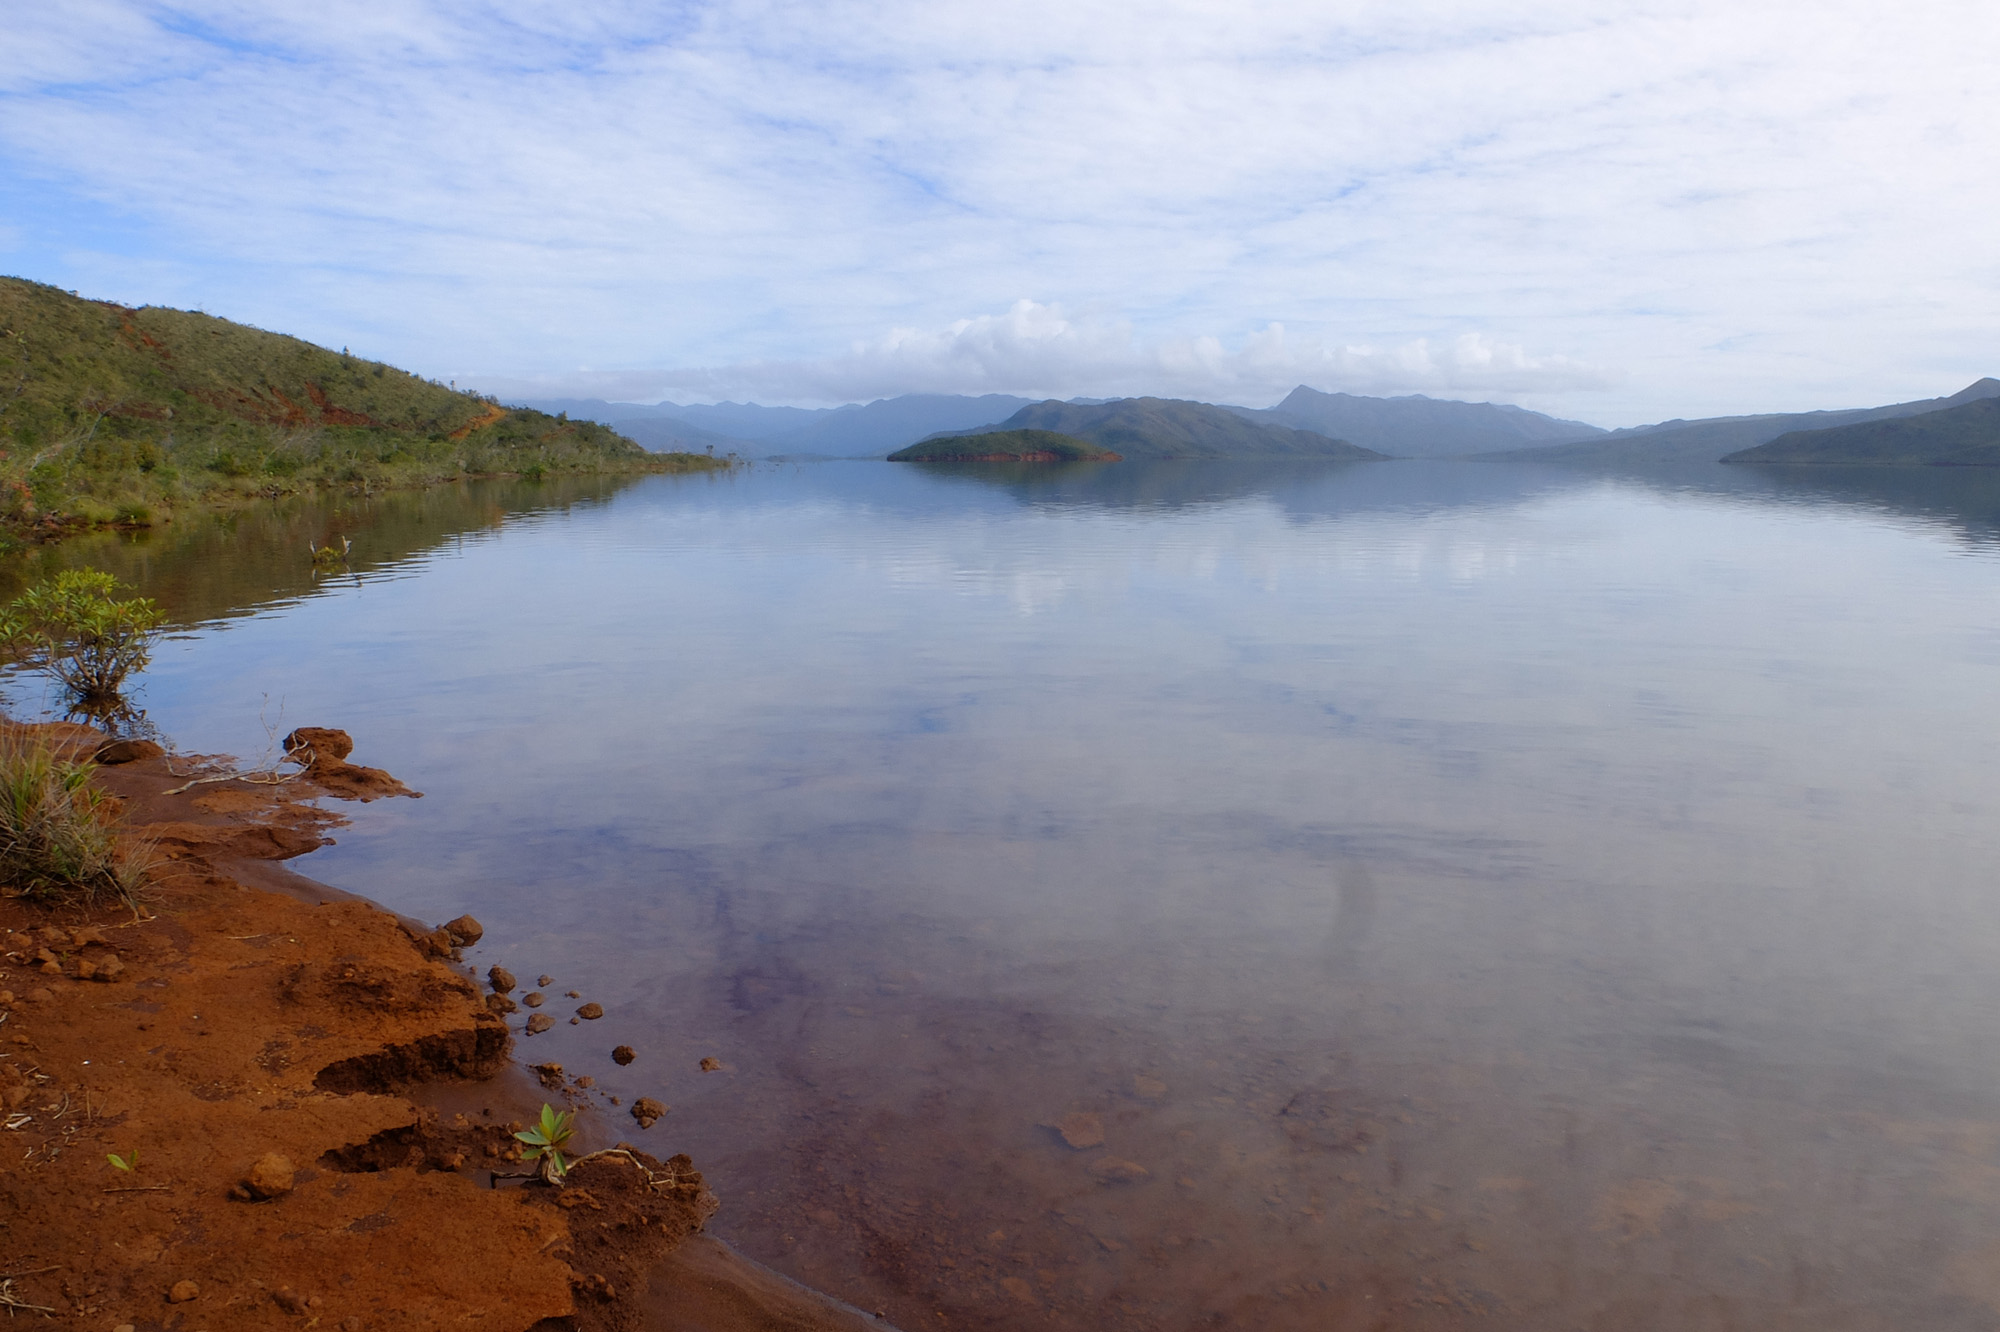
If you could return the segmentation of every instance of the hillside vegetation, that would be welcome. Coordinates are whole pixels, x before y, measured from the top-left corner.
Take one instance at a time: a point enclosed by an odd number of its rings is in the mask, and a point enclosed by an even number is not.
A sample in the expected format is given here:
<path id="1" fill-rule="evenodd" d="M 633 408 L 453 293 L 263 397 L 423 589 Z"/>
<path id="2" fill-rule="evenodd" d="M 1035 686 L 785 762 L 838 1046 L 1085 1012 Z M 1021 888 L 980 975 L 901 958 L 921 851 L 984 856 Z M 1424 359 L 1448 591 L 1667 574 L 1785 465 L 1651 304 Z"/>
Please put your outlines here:
<path id="1" fill-rule="evenodd" d="M 1381 461 L 1383 454 L 1306 430 L 1249 420 L 1227 409 L 1191 401 L 1141 397 L 1090 405 L 1052 400 L 1023 407 L 999 425 L 1004 430 L 1035 429 L 1081 438 L 1130 459 L 1185 459 L 1322 458 Z"/>
<path id="2" fill-rule="evenodd" d="M 695 470 L 725 465 L 703 455 L 650 453 L 601 425 L 555 417 L 449 389 L 386 365 L 199 313 L 86 300 L 40 283 L 0 277 L 0 532 L 16 540 L 111 523 L 149 525 L 186 506 L 328 488 L 368 491 L 476 476 Z"/>
<path id="3" fill-rule="evenodd" d="M 1121 461 L 1121 455 L 1083 439 L 1046 430 L 1014 429 L 938 437 L 914 444 L 889 455 L 890 462 L 928 461 L 943 462 L 1032 462 Z"/>
<path id="4" fill-rule="evenodd" d="M 1921 415 L 1851 424 L 1829 429 L 1790 432 L 1759 446 L 1728 455 L 1722 461 L 1730 463 L 1974 466 L 2000 466 L 2000 398 L 1987 398 Z"/>

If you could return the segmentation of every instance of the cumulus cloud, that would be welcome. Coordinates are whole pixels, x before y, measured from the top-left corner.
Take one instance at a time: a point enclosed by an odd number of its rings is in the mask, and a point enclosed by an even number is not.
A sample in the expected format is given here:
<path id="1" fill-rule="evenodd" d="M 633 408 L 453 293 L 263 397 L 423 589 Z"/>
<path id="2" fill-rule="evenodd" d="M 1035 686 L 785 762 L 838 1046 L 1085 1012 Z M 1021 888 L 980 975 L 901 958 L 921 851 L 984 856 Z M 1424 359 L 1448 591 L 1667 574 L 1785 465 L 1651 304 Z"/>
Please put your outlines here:
<path id="1" fill-rule="evenodd" d="M 902 328 L 833 356 L 648 372 L 620 372 L 504 386 L 548 393 L 560 388 L 648 400 L 665 398 L 820 403 L 865 400 L 905 393 L 1005 393 L 1036 397 L 1144 395 L 1189 396 L 1263 404 L 1303 382 L 1320 389 L 1370 393 L 1417 392 L 1514 396 L 1602 388 L 1610 381 L 1602 371 L 1563 356 L 1531 354 L 1521 346 L 1469 332 L 1446 340 L 1413 339 L 1393 347 L 1334 345 L 1289 336 L 1283 324 L 1271 323 L 1231 348 L 1214 336 L 1153 342 L 1141 340 L 1130 321 L 1068 316 L 1061 307 L 1023 299 L 1004 312 L 963 319 L 928 329 Z"/>

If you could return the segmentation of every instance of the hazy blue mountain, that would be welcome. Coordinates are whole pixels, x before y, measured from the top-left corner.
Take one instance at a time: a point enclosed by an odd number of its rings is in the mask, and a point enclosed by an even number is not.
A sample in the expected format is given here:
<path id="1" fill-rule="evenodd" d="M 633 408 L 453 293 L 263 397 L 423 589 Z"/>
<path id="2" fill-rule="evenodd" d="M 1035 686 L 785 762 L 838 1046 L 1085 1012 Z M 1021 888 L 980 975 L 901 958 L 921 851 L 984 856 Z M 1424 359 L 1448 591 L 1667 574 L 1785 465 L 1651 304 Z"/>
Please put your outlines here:
<path id="1" fill-rule="evenodd" d="M 1601 437 L 1607 433 L 1596 426 L 1555 418 L 1512 405 L 1433 399 L 1423 395 L 1382 398 L 1323 392 L 1301 385 L 1276 406 L 1268 409 L 1231 408 L 1247 418 L 1293 426 L 1344 440 L 1391 456 L 1431 458 L 1510 450 Z"/>
<path id="2" fill-rule="evenodd" d="M 1861 422 L 1827 429 L 1789 432 L 1768 443 L 1724 457 L 1726 463 L 1756 463 L 1969 466 L 2000 466 L 2000 397 L 1988 396 L 1952 407 L 1915 415 Z"/>
<path id="3" fill-rule="evenodd" d="M 702 452 L 712 449 L 718 456 L 733 453 L 743 457 L 761 457 L 770 451 L 751 440 L 704 428 L 673 415 L 681 409 L 672 404 L 647 404 L 615 402 L 598 399 L 557 398 L 532 400 L 537 410 L 605 424 L 655 452 L 689 451 Z"/>
<path id="4" fill-rule="evenodd" d="M 1046 401 L 1025 406 L 1001 423 L 1002 430 L 1035 429 L 1077 437 L 1109 449 L 1127 459 L 1312 457 L 1380 460 L 1385 455 L 1313 432 L 1249 418 L 1228 409 L 1198 402 L 1144 397 L 1097 403 Z M 977 432 L 963 430 L 944 433 L 964 436 Z"/>
<path id="5" fill-rule="evenodd" d="M 524 399 L 519 405 L 552 414 L 564 414 L 581 419 L 598 421 L 667 417 L 679 410 L 670 404 L 659 405 L 608 401 L 600 399 L 578 398 Z"/>
<path id="6" fill-rule="evenodd" d="M 1864 422 L 1919 416 L 2000 395 L 2000 379 L 1984 378 L 1953 395 L 1879 407 L 1674 421 L 1616 431 L 1594 440 L 1494 454 L 1490 457 L 1535 462 L 1653 464 L 1669 462 L 1710 461 L 1770 442 L 1792 432 L 1820 430 Z"/>
<path id="7" fill-rule="evenodd" d="M 792 452 L 830 455 L 879 457 L 936 434 L 977 428 L 1001 422 L 1033 400 L 1021 397 L 995 394 L 981 396 L 913 394 L 827 410 L 801 429 L 771 439 Z"/>
<path id="8" fill-rule="evenodd" d="M 734 451 L 746 456 L 807 455 L 880 457 L 933 434 L 995 424 L 1033 400 L 1017 396 L 913 394 L 835 408 L 807 409 L 728 402 L 717 404 L 634 404 L 591 399 L 537 399 L 538 409 L 610 424 L 649 447 L 665 448 L 654 439 L 675 442 L 677 446 L 715 444 L 718 453 Z M 643 422 L 675 422 L 679 426 L 647 425 Z"/>
<path id="9" fill-rule="evenodd" d="M 761 457 L 770 452 L 769 447 L 756 442 L 703 429 L 671 417 L 618 418 L 613 428 L 650 450 L 661 452 L 683 451 L 702 452 L 711 450 L 718 456 L 733 454 L 743 457 Z"/>

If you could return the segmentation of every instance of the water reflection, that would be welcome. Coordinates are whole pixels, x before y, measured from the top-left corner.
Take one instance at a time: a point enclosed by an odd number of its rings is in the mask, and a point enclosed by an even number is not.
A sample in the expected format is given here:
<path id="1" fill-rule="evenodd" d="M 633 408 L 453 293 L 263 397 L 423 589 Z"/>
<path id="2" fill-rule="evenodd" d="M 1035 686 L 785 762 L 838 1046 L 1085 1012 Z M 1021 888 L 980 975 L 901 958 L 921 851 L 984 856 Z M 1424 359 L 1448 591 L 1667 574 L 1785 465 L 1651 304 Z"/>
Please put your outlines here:
<path id="1" fill-rule="evenodd" d="M 410 535 L 390 572 L 310 587 L 293 563 L 243 599 L 266 609 L 189 635 L 161 654 L 147 704 L 189 746 L 253 749 L 257 692 L 283 688 L 295 721 L 339 724 L 429 799 L 375 807 L 309 870 L 434 920 L 472 908 L 489 930 L 482 956 L 606 1004 L 606 1019 L 532 1038 L 526 1052 L 677 1107 L 647 1140 L 693 1151 L 726 1199 L 718 1230 L 785 1271 L 915 1327 L 1991 1328 L 2000 1317 L 2000 909 L 2000 719 L 1988 705 L 2000 651 L 1991 613 L 2000 565 L 1955 556 L 1990 539 L 1977 486 L 1843 473 L 1794 481 L 1731 468 L 1640 479 L 1475 464 L 1338 467 L 1139 466 L 1013 474 L 841 463 L 709 480 L 653 479 L 567 513 L 502 523 L 477 540 Z M 141 582 L 188 589 L 209 576 L 159 562 L 133 568 Z"/>

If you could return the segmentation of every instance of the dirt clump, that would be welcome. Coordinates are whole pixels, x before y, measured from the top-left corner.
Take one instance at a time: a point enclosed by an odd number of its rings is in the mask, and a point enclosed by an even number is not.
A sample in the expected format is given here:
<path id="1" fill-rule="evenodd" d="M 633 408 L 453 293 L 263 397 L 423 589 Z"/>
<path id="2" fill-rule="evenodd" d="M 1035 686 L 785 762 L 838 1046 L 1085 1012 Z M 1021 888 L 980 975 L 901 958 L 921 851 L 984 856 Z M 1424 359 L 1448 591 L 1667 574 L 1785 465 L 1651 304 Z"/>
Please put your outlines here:
<path id="1" fill-rule="evenodd" d="M 0 990 L 8 994 L 0 1053 L 0 1102 L 8 1106 L 8 1151 L 0 1156 L 0 1210 L 15 1301 L 54 1309 L 58 1326 L 204 1328 L 212 1332 L 312 1325 L 386 1332 L 465 1326 L 517 1332 L 536 1326 L 593 1332 L 635 1326 L 647 1271 L 706 1220 L 715 1203 L 684 1156 L 664 1163 L 642 1153 L 583 1157 L 567 1190 L 527 1179 L 514 1133 L 532 1108 L 511 1080 L 510 1032 L 477 983 L 387 911 L 288 873 L 274 862 L 321 844 L 342 819 L 313 802 L 347 792 L 338 769 L 352 749 L 319 737 L 301 774 L 282 782 L 238 782 L 220 765 L 151 755 L 101 769 L 93 779 L 120 800 L 130 836 L 156 841 L 165 863 L 146 888 L 142 912 L 58 913 L 0 896 Z M 491 1112 L 443 1119 L 408 1099 L 415 1087 L 458 1080 Z M 43 735 L 87 757 L 104 738 L 82 727 L 48 726 Z M 224 781 L 190 781 L 189 764 Z"/>
<path id="2" fill-rule="evenodd" d="M 636 1060 L 636 1052 L 628 1045 L 618 1045 L 611 1051 L 611 1059 L 620 1066 L 628 1066 Z"/>
<path id="3" fill-rule="evenodd" d="M 669 1108 L 652 1097 L 639 1097 L 630 1108 L 630 1113 L 642 1128 L 649 1128 L 658 1120 L 668 1113 Z"/>
<path id="4" fill-rule="evenodd" d="M 275 1152 L 267 1152 L 256 1161 L 239 1184 L 243 1195 L 250 1200 L 267 1201 L 278 1198 L 292 1191 L 296 1180 L 296 1172 L 289 1158 Z"/>

